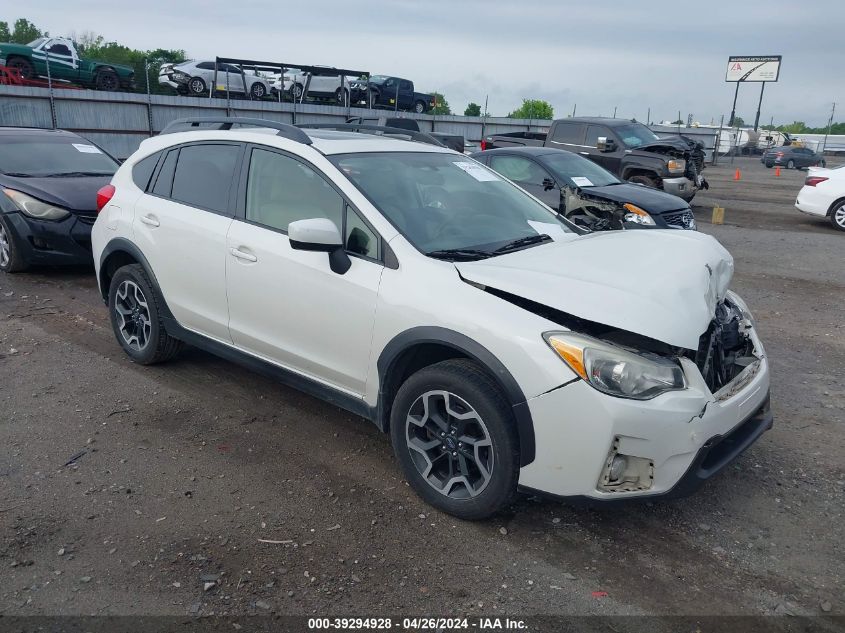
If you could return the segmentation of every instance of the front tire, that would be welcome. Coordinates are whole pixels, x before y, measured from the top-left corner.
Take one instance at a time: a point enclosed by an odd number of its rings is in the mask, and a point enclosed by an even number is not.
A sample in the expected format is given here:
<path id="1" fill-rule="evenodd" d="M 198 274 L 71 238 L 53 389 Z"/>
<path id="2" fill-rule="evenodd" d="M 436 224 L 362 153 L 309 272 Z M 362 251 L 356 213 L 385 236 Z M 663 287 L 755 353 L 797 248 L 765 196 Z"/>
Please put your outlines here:
<path id="1" fill-rule="evenodd" d="M 95 86 L 97 90 L 113 92 L 119 91 L 120 85 L 118 75 L 113 70 L 105 69 L 97 72 L 95 79 Z"/>
<path id="2" fill-rule="evenodd" d="M 303 93 L 303 86 L 298 83 L 294 83 L 289 90 L 290 95 L 293 101 L 300 101 Z"/>
<path id="3" fill-rule="evenodd" d="M 251 86 L 250 90 L 250 94 L 253 99 L 258 100 L 262 99 L 263 97 L 267 95 L 267 90 L 263 83 L 257 82 Z"/>
<path id="4" fill-rule="evenodd" d="M 188 90 L 191 95 L 196 96 L 202 96 L 206 94 L 207 88 L 205 81 L 200 77 L 192 77 L 189 81 L 188 86 Z"/>
<path id="5" fill-rule="evenodd" d="M 794 169 L 795 167 L 795 161 L 790 159 L 786 164 L 786 169 Z"/>
<path id="6" fill-rule="evenodd" d="M 414 111 L 419 114 L 421 114 L 425 113 L 426 109 L 425 104 L 423 101 L 416 101 L 414 105 Z"/>
<path id="7" fill-rule="evenodd" d="M 18 70 L 22 79 L 29 80 L 35 77 L 34 67 L 30 61 L 21 57 L 11 57 L 7 63 L 7 67 Z"/>
<path id="8" fill-rule="evenodd" d="M 125 352 L 134 362 L 145 365 L 163 362 L 174 358 L 182 348 L 183 343 L 168 334 L 163 323 L 160 307 L 162 301 L 153 288 L 142 266 L 137 263 L 121 267 L 112 278 L 109 290 L 109 310 L 112 327 L 117 340 Z"/>
<path id="9" fill-rule="evenodd" d="M 23 272 L 29 268 L 29 264 L 24 260 L 17 244 L 15 235 L 10 226 L 4 217 L 0 216 L 0 270 L 7 273 Z"/>
<path id="10" fill-rule="evenodd" d="M 427 367 L 414 374 L 400 387 L 393 402 L 391 416 L 391 433 L 394 452 L 411 487 L 429 504 L 460 519 L 473 520 L 487 518 L 506 507 L 515 495 L 518 476 L 519 450 L 512 410 L 497 384 L 475 363 L 464 359 L 444 361 Z"/>
<path id="11" fill-rule="evenodd" d="M 838 230 L 845 231 L 845 199 L 842 199 L 835 202 L 831 207 L 829 214 L 829 219 L 832 225 Z"/>

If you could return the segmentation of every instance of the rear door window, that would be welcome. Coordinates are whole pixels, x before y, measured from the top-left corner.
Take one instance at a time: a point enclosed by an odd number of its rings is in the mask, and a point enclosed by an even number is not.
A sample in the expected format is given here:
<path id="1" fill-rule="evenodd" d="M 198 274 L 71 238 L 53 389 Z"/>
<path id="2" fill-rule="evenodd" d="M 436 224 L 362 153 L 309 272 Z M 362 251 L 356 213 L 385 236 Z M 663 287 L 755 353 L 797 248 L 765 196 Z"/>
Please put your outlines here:
<path id="1" fill-rule="evenodd" d="M 200 144 L 184 146 L 180 150 L 173 180 L 171 198 L 176 201 L 218 213 L 227 213 L 229 206 L 229 196 L 234 175 L 243 148 L 236 144 Z"/>
<path id="2" fill-rule="evenodd" d="M 550 141 L 555 144 L 576 145 L 583 145 L 584 141 L 586 124 L 578 123 L 559 122 L 554 126 L 553 135 Z"/>
<path id="3" fill-rule="evenodd" d="M 539 165 L 532 160 L 523 157 L 504 155 L 506 156 L 490 156 L 490 167 L 507 178 L 516 183 L 524 185 L 543 185 L 545 179 L 551 179 L 550 175 Z"/>

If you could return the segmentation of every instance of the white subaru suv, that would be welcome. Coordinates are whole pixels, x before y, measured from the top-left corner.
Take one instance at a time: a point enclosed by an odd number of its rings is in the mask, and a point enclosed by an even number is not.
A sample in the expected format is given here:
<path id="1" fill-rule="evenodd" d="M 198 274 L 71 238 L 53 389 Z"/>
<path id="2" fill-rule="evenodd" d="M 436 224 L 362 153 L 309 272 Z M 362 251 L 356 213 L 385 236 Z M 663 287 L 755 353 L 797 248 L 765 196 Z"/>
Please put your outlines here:
<path id="1" fill-rule="evenodd" d="M 99 193 L 92 243 L 99 284 L 119 344 L 134 362 L 149 364 L 172 359 L 185 342 L 267 372 L 286 383 L 370 420 L 389 435 L 398 461 L 413 489 L 431 505 L 459 517 L 478 520 L 504 508 L 518 490 L 600 501 L 686 494 L 728 464 L 771 426 L 768 363 L 747 306 L 729 290 L 733 258 L 711 237 L 691 231 L 630 231 L 586 233 L 512 183 L 473 160 L 442 147 L 376 133 L 300 128 L 268 121 L 237 119 L 197 119 L 175 122 L 162 135 L 145 141 Z"/>

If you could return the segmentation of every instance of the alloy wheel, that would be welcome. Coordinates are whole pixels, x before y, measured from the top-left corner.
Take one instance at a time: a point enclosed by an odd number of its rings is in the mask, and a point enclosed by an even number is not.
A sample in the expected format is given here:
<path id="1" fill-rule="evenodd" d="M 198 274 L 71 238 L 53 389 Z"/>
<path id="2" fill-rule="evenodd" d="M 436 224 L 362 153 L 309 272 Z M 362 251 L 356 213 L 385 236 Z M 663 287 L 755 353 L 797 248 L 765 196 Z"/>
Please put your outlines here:
<path id="1" fill-rule="evenodd" d="M 842 229 L 845 230 L 845 203 L 834 210 L 833 215 L 834 222 Z"/>
<path id="2" fill-rule="evenodd" d="M 475 497 L 482 493 L 491 480 L 494 466 L 494 452 L 489 432 L 480 415 L 463 399 L 451 392 L 434 389 L 423 394 L 412 404 L 406 419 L 406 443 L 412 460 L 418 471 L 430 486 L 445 496 L 454 499 L 466 499 Z"/>
<path id="3" fill-rule="evenodd" d="M 132 349 L 140 351 L 146 347 L 150 339 L 152 326 L 148 304 L 143 292 L 137 284 L 130 280 L 125 280 L 119 286 L 115 296 L 115 312 L 117 319 L 118 328 L 126 345 Z"/>
<path id="4" fill-rule="evenodd" d="M 9 235 L 7 233 L 4 226 L 0 222 L 0 267 L 6 268 L 9 264 L 11 259 L 11 248 Z"/>

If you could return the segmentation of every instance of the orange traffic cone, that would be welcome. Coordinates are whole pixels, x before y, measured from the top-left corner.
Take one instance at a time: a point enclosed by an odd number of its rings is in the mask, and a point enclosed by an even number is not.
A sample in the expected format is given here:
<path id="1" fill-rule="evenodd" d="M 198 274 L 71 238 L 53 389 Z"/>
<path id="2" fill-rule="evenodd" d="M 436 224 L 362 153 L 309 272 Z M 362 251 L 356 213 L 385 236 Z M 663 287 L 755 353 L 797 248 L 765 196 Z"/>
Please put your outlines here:
<path id="1" fill-rule="evenodd" d="M 776 166 L 775 171 L 775 175 L 776 177 L 780 177 L 780 166 Z"/>
<path id="2" fill-rule="evenodd" d="M 740 170 L 741 169 L 737 168 L 735 173 L 734 180 L 737 181 L 741 180 L 741 175 Z"/>

